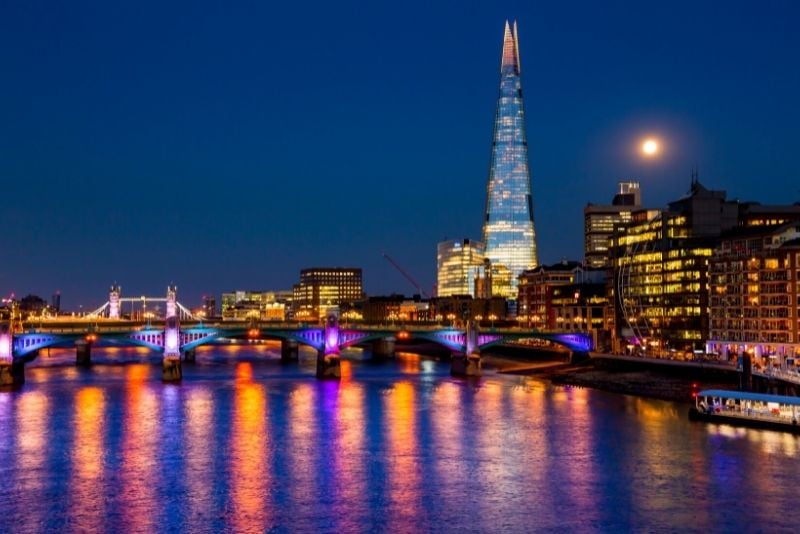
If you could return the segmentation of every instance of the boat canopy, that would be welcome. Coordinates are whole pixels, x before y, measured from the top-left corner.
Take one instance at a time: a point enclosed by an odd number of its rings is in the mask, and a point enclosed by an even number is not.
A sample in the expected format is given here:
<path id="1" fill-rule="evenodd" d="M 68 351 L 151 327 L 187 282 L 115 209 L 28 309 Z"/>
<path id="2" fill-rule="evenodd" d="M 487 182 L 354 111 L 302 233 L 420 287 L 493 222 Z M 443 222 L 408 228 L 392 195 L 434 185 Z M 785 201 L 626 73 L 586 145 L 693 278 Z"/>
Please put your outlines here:
<path id="1" fill-rule="evenodd" d="M 800 406 L 800 397 L 764 394 L 750 392 L 726 390 L 719 390 L 714 389 L 710 390 L 703 390 L 698 393 L 698 397 L 718 397 L 728 399 L 756 401 L 767 403 L 772 402 L 787 405 Z"/>

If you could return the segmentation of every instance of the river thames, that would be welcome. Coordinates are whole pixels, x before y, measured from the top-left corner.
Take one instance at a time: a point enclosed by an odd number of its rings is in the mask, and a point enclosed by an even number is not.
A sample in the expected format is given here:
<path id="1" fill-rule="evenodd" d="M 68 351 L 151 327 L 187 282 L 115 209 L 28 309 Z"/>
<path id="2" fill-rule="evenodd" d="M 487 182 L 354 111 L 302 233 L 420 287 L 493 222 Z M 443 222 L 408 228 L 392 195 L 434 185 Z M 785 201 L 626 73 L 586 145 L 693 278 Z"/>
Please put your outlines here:
<path id="1" fill-rule="evenodd" d="M 96 349 L 91 370 L 73 367 L 74 352 L 54 352 L 27 366 L 27 382 L 20 391 L 0 393 L 0 531 L 149 532 L 273 531 L 356 532 L 470 531 L 481 532 L 569 531 L 789 531 L 798 528 L 799 438 L 786 434 L 688 422 L 688 405 L 551 385 L 531 378 L 488 373 L 477 382 L 450 378 L 448 364 L 405 353 L 384 364 L 371 363 L 361 351 L 346 352 L 342 382 L 315 380 L 312 353 L 301 353 L 300 364 L 280 364 L 276 344 L 256 347 L 217 346 L 198 349 L 197 364 L 184 364 L 184 380 L 180 385 L 162 384 L 159 356 L 138 349 Z"/>

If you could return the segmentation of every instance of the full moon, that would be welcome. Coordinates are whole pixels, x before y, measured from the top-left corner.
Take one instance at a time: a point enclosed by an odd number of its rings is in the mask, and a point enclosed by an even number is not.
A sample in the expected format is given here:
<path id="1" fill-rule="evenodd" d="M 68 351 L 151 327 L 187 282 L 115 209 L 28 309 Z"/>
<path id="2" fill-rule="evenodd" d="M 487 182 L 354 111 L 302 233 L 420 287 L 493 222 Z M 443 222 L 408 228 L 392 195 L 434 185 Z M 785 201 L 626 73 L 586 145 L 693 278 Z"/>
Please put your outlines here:
<path id="1" fill-rule="evenodd" d="M 658 144 L 656 140 L 652 139 L 648 139 L 643 142 L 642 146 L 642 150 L 645 155 L 650 156 L 655 155 L 658 151 Z"/>

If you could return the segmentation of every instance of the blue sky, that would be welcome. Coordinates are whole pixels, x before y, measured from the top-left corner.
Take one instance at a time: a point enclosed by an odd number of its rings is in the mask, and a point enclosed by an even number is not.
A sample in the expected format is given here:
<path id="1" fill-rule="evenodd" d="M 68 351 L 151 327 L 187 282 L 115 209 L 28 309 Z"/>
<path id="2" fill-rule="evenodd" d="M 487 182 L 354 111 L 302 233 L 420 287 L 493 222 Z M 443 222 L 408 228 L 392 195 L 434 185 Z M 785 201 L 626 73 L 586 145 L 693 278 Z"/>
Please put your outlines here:
<path id="1" fill-rule="evenodd" d="M 290 288 L 302 267 L 322 265 L 361 266 L 368 293 L 412 292 L 411 286 L 380 255 L 387 251 L 428 289 L 434 283 L 436 242 L 445 238 L 480 237 L 504 20 L 517 18 L 539 251 L 542 262 L 582 257 L 582 207 L 611 200 L 617 180 L 639 179 L 647 205 L 662 206 L 688 190 L 691 166 L 698 165 L 705 186 L 727 190 L 730 197 L 773 203 L 800 201 L 800 165 L 797 160 L 800 33 L 795 31 L 800 9 L 794 2 L 562 2 L 316 2 L 293 3 L 196 1 L 166 6 L 161 2 L 43 2 L 11 0 L 0 5 L 0 294 L 50 293 L 59 288 L 68 307 L 103 303 L 109 284 L 119 282 L 127 295 L 161 294 L 169 282 L 178 284 L 180 300 L 192 304 L 204 294 L 239 288 Z M 665 151 L 656 161 L 644 161 L 635 153 L 636 141 L 649 133 L 663 139 Z"/>

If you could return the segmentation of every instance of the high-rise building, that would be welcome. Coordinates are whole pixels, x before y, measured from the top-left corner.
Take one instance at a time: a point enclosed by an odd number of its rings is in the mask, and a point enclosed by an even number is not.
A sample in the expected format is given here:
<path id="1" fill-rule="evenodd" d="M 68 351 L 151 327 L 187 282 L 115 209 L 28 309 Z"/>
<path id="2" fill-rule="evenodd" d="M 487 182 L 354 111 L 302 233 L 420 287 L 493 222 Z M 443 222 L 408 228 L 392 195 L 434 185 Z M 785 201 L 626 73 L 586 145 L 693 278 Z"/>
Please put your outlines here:
<path id="1" fill-rule="evenodd" d="M 362 268 L 324 267 L 303 269 L 300 273 L 300 283 L 293 287 L 293 298 L 292 305 L 295 319 L 302 320 L 316 320 L 324 317 L 327 311 L 345 305 L 351 305 L 364 299 L 362 284 Z"/>
<path id="2" fill-rule="evenodd" d="M 641 210 L 641 194 L 638 182 L 619 182 L 617 194 L 613 198 L 611 205 L 596 205 L 589 203 L 584 209 L 584 262 L 587 267 L 594 268 L 610 268 L 609 250 L 610 242 L 614 232 L 614 228 L 622 224 L 630 224 L 632 211 Z"/>
<path id="3" fill-rule="evenodd" d="M 462 240 L 449 240 L 438 243 L 437 248 L 437 296 L 468 295 L 475 297 L 489 297 L 485 293 L 489 286 L 485 282 L 490 275 L 484 257 L 484 245 L 480 242 L 464 239 Z"/>
<path id="4" fill-rule="evenodd" d="M 643 210 L 632 213 L 632 222 L 615 233 L 611 241 L 610 253 L 614 274 L 611 289 L 615 310 L 615 329 L 620 338 L 616 341 L 627 343 L 632 350 L 656 353 L 699 349 L 709 337 L 709 264 L 714 250 L 719 244 L 723 233 L 742 227 L 765 227 L 800 220 L 800 205 L 766 206 L 726 199 L 726 192 L 709 190 L 700 183 L 695 173 L 689 194 L 669 204 L 667 210 Z M 617 350 L 623 348 L 617 343 Z"/>
<path id="5" fill-rule="evenodd" d="M 521 84 L 517 26 L 515 21 L 512 29 L 506 20 L 501 66 L 500 91 L 496 110 L 483 232 L 486 256 L 499 275 L 505 268 L 510 276 L 497 276 L 493 281 L 493 294 L 515 299 L 517 295 L 517 278 L 524 270 L 535 268 L 538 264 L 535 236 L 533 208 Z"/>

